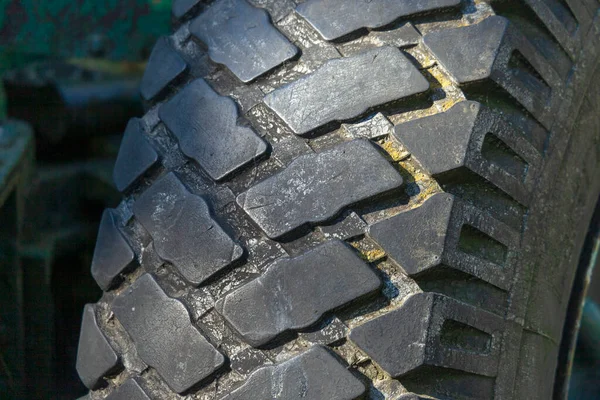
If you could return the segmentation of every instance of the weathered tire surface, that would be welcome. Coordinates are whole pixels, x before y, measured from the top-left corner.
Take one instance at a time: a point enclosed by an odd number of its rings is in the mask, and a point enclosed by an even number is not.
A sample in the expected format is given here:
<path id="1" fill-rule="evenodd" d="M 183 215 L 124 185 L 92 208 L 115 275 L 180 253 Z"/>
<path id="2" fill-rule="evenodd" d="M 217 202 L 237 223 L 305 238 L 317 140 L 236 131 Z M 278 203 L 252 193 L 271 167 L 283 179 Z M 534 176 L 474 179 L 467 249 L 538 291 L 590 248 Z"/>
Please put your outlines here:
<path id="1" fill-rule="evenodd" d="M 192 398 L 197 399 L 551 399 L 559 345 L 577 259 L 600 188 L 600 101 L 598 59 L 600 44 L 597 0 L 412 0 L 392 1 L 380 0 L 174 0 L 175 33 L 157 42 L 140 89 L 148 112 L 127 127 L 113 177 L 125 200 L 103 215 L 91 272 L 105 293 L 97 304 L 86 306 L 76 367 L 92 399 Z"/>

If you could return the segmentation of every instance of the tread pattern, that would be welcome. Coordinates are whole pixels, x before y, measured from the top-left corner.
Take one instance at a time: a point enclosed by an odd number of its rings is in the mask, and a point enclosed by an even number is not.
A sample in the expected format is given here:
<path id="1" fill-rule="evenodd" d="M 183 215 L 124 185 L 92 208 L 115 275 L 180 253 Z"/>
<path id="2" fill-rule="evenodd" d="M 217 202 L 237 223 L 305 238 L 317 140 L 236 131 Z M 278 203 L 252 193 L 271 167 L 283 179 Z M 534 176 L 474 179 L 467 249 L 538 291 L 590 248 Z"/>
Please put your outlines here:
<path id="1" fill-rule="evenodd" d="M 394 134 L 434 177 L 454 171 L 459 168 L 465 167 L 492 182 L 522 204 L 528 205 L 531 194 L 533 181 L 531 177 L 536 175 L 542 157 L 525 137 L 500 115 L 475 102 L 465 101 L 455 105 L 448 111 L 429 117 L 411 121 L 396 126 Z M 439 126 L 445 126 L 444 130 L 440 133 Z"/>
<path id="2" fill-rule="evenodd" d="M 475 25 L 433 32 L 424 36 L 424 42 L 460 84 L 464 84 L 489 78 L 500 85 L 547 128 L 551 127 L 552 119 L 550 98 L 555 85 L 561 81 L 560 77 L 543 55 L 503 17 L 492 16 Z M 521 64 L 530 65 L 535 69 L 535 75 Z M 516 56 L 518 61 L 511 65 Z M 465 47 L 463 43 L 470 43 Z M 480 40 L 484 36 L 484 41 Z"/>
<path id="3" fill-rule="evenodd" d="M 176 137 L 184 154 L 193 159 L 215 180 L 220 180 L 265 153 L 267 149 L 266 143 L 248 127 L 237 125 L 238 113 L 234 102 L 230 98 L 219 96 L 202 78 L 191 83 L 159 109 L 159 117 Z M 212 118 L 218 114 L 222 118 Z"/>
<path id="4" fill-rule="evenodd" d="M 116 223 L 114 214 L 112 210 L 106 209 L 103 213 L 101 220 L 95 249 L 92 260 L 91 271 L 92 275 L 102 290 L 108 290 L 118 278 L 120 274 L 124 272 L 132 266 L 136 264 L 135 255 L 132 249 L 118 229 Z"/>
<path id="5" fill-rule="evenodd" d="M 141 223 L 152 235 L 154 246 L 159 256 L 164 260 L 172 263 L 187 280 L 194 284 L 200 284 L 214 274 L 229 266 L 242 256 L 243 249 L 230 238 L 215 220 L 211 218 L 209 209 L 204 199 L 190 193 L 174 174 L 170 173 L 158 181 L 138 199 L 133 208 L 134 213 Z"/>
<path id="6" fill-rule="evenodd" d="M 347 120 L 365 113 L 369 108 L 423 92 L 429 88 L 429 84 L 425 79 L 400 51 L 392 47 L 382 47 L 365 52 L 353 57 L 331 60 L 314 73 L 276 90 L 265 96 L 265 103 L 278 114 L 297 135 L 306 135 L 315 129 L 332 122 Z"/>
<path id="7" fill-rule="evenodd" d="M 268 14 L 263 10 L 253 7 L 244 0 L 216 0 L 207 10 L 194 20 L 190 26 L 190 32 L 208 47 L 210 56 L 213 61 L 226 65 L 242 82 L 249 82 L 293 57 L 297 52 L 297 48 L 282 34 L 270 24 Z"/>
<path id="8" fill-rule="evenodd" d="M 524 0 L 545 23 L 556 39 L 574 60 L 582 45 L 582 39 L 585 35 L 591 24 L 593 16 L 597 10 L 597 5 L 588 0 L 582 1 L 536 0 Z M 585 10 L 586 6 L 589 10 Z"/>
<path id="9" fill-rule="evenodd" d="M 161 37 L 157 42 L 151 53 L 148 63 L 140 84 L 140 92 L 144 100 L 149 101 L 158 95 L 172 82 L 179 76 L 185 72 L 188 67 L 185 61 L 172 47 L 169 42 L 169 38 Z"/>
<path id="10" fill-rule="evenodd" d="M 337 308 L 378 289 L 381 283 L 377 275 L 366 266 L 362 260 L 340 241 L 329 241 L 298 257 L 289 259 L 281 259 L 270 265 L 261 277 L 232 292 L 217 302 L 216 308 L 244 339 L 248 343 L 255 347 L 266 344 L 285 331 L 305 328 L 317 322 L 325 312 Z"/>
<path id="11" fill-rule="evenodd" d="M 365 391 L 364 385 L 355 377 L 324 348 L 320 346 L 315 346 L 302 354 L 276 366 L 262 368 L 251 374 L 246 383 L 229 395 L 224 397 L 223 400 L 250 399 L 265 399 L 269 398 L 319 400 L 323 399 L 340 400 L 352 400 L 361 396 Z"/>
<path id="12" fill-rule="evenodd" d="M 402 183 L 402 177 L 369 142 L 364 140 L 355 140 L 337 146 L 328 151 L 299 157 L 280 173 L 254 186 L 237 198 L 237 202 L 271 239 L 280 237 L 309 223 L 316 223 L 328 220 L 336 214 L 344 207 L 400 187 Z"/>
<path id="13" fill-rule="evenodd" d="M 120 386 L 112 393 L 105 399 L 109 400 L 151 400 L 144 391 L 134 379 L 129 379 L 124 383 Z"/>
<path id="14" fill-rule="evenodd" d="M 115 371 L 120 366 L 120 361 L 118 356 L 98 326 L 95 313 L 95 307 L 91 304 L 87 304 L 84 309 L 82 320 L 81 337 L 79 344 L 76 369 L 83 383 L 90 389 L 95 389 L 103 383 L 101 378 Z"/>
<path id="15" fill-rule="evenodd" d="M 394 377 L 403 375 L 423 365 L 436 365 L 491 376 L 497 374 L 499 349 L 497 345 L 503 322 L 500 317 L 441 295 L 430 293 L 412 294 L 400 308 L 372 320 L 354 329 L 350 334 L 350 339 L 369 354 L 384 370 Z M 461 344 L 481 342 L 481 339 L 459 337 L 463 335 L 474 335 L 473 330 L 488 337 L 478 353 L 462 348 Z M 473 329 L 465 329 L 453 336 L 446 334 L 447 340 L 443 340 L 443 326 L 448 319 Z"/>
<path id="16" fill-rule="evenodd" d="M 362 28 L 380 28 L 393 22 L 399 18 L 421 13 L 430 12 L 436 10 L 456 7 L 460 5 L 460 0 L 434 0 L 425 2 L 418 0 L 406 0 L 401 2 L 390 0 L 378 0 L 366 2 L 338 0 L 309 0 L 299 5 L 296 10 L 303 17 L 327 40 L 333 40 L 347 35 Z"/>
<path id="17" fill-rule="evenodd" d="M 507 289 L 512 281 L 513 263 L 519 240 L 518 234 L 509 227 L 477 209 L 466 204 L 446 193 L 440 193 L 430 197 L 419 207 L 371 225 L 369 234 L 388 254 L 393 259 L 400 264 L 409 275 L 416 275 L 442 265 L 467 273 L 502 289 Z M 410 226 L 411 230 L 397 230 L 402 226 Z"/>
<path id="18" fill-rule="evenodd" d="M 133 117 L 129 122 L 125 131 L 116 161 L 113 173 L 113 180 L 118 190 L 123 192 L 158 162 L 158 154 L 146 140 L 142 131 L 141 123 L 139 119 Z"/>
<path id="19" fill-rule="evenodd" d="M 224 356 L 209 343 L 191 323 L 188 312 L 181 302 L 168 297 L 152 277 L 147 274 L 142 276 L 128 289 L 114 300 L 112 308 L 117 317 L 136 344 L 141 358 L 149 365 L 155 368 L 171 388 L 178 393 L 184 392 L 220 368 L 224 362 Z"/>
<path id="20" fill-rule="evenodd" d="M 528 206 L 554 133 L 551 129 L 561 120 L 560 106 L 572 98 L 567 86 L 578 72 L 579 53 L 599 4 L 594 0 L 529 0 L 513 3 L 534 11 L 519 21 L 498 1 L 419 0 L 411 1 L 174 0 L 175 33 L 158 44 L 154 51 L 170 63 L 151 62 L 146 73 L 148 114 L 132 123 L 135 130 L 123 143 L 115 180 L 119 177 L 126 199 L 111 212 L 97 245 L 106 250 L 115 241 L 136 254 L 133 261 L 119 253 L 93 261 L 107 273 L 98 282 L 106 292 L 96 307 L 94 325 L 121 360 L 113 370 L 96 369 L 82 351 L 82 379 L 97 379 L 90 397 L 95 400 L 131 390 L 151 398 L 176 398 L 174 392 L 204 399 L 280 398 L 349 399 L 511 398 L 513 383 L 504 368 L 518 344 L 522 316 L 513 314 L 516 278 L 522 273 L 517 262 Z"/>

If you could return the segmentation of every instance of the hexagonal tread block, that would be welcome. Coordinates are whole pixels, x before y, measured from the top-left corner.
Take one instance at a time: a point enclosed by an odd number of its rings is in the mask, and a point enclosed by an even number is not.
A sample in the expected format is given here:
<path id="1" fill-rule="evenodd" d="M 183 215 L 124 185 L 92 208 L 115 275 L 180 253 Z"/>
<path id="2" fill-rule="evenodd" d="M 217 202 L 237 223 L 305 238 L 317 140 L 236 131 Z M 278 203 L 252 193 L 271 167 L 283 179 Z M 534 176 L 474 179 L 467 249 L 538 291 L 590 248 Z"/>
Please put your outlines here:
<path id="1" fill-rule="evenodd" d="M 215 62 L 226 65 L 242 82 L 249 82 L 283 63 L 296 55 L 298 49 L 281 33 L 272 25 L 266 11 L 252 6 L 244 0 L 217 0 L 205 11 L 190 24 L 190 32 L 208 47 L 210 58 Z"/>
<path id="2" fill-rule="evenodd" d="M 134 379 L 129 379 L 109 395 L 104 400 L 151 400 L 148 396 L 144 391 Z"/>
<path id="3" fill-rule="evenodd" d="M 474 25 L 431 32 L 424 36 L 424 42 L 432 51 L 442 64 L 455 78 L 461 84 L 490 79 L 502 87 L 548 129 L 551 127 L 553 116 L 551 111 L 553 102 L 558 101 L 552 98 L 552 93 L 563 81 L 547 60 L 528 39 L 510 25 L 508 20 L 499 16 L 492 16 Z"/>
<path id="4" fill-rule="evenodd" d="M 172 172 L 158 181 L 141 195 L 134 205 L 133 210 L 136 217 L 153 238 L 154 247 L 158 255 L 164 260 L 173 264 L 186 280 L 194 284 L 199 284 L 228 266 L 241 257 L 244 250 L 232 240 L 211 216 L 208 206 L 203 198 L 190 193 L 177 177 Z"/>
<path id="5" fill-rule="evenodd" d="M 326 221 L 334 216 L 345 207 L 401 187 L 402 179 L 398 172 L 368 140 L 358 139 L 335 146 L 318 154 L 309 154 L 298 157 L 283 171 L 259 183 L 237 197 L 237 202 L 270 238 L 278 238 L 308 224 Z"/>
<path id="6" fill-rule="evenodd" d="M 111 209 L 106 209 L 103 213 L 101 220 L 95 248 L 92 260 L 91 272 L 98 285 L 104 290 L 108 290 L 115 282 L 120 275 L 134 264 L 135 254 L 117 227 L 116 222 L 116 218 Z"/>
<path id="7" fill-rule="evenodd" d="M 178 393 L 183 393 L 210 376 L 224 365 L 224 356 L 216 350 L 192 324 L 187 310 L 181 302 L 167 296 L 150 274 L 144 274 L 112 302 L 112 309 L 119 321 L 134 341 L 139 355 L 143 361 L 156 370 L 171 388 Z"/>
<path id="8" fill-rule="evenodd" d="M 223 400 L 264 399 L 307 400 L 353 400 L 365 394 L 365 386 L 325 348 L 320 346 L 314 346 L 306 352 L 280 364 L 259 369 L 252 374 L 242 386 L 221 399 Z"/>
<path id="9" fill-rule="evenodd" d="M 501 334 L 505 322 L 500 316 L 487 312 L 445 296 L 433 293 L 419 293 L 410 296 L 399 308 L 369 321 L 353 329 L 350 335 L 352 341 L 393 377 L 398 377 L 425 365 L 449 368 L 487 376 L 496 376 L 498 368 Z"/>
<path id="10" fill-rule="evenodd" d="M 126 128 L 119 150 L 113 171 L 113 180 L 118 190 L 122 192 L 130 186 L 147 171 L 158 161 L 158 154 L 145 138 L 139 119 L 133 117 L 129 122 Z"/>
<path id="11" fill-rule="evenodd" d="M 333 40 L 342 37 L 362 28 L 379 28 L 389 24 L 400 18 L 441 9 L 445 9 L 460 6 L 461 0 L 405 0 L 401 1 L 393 0 L 360 1 L 352 0 L 309 0 L 298 5 L 296 11 L 310 23 L 321 35 L 325 40 Z"/>
<path id="12" fill-rule="evenodd" d="M 399 49 L 391 47 L 380 47 L 346 58 L 334 59 L 327 62 L 315 72 L 270 93 L 263 100 L 297 135 L 305 135 L 317 128 L 335 121 L 344 121 L 361 115 L 373 107 L 427 91 L 430 85 L 416 68 L 402 53 Z"/>
<path id="13" fill-rule="evenodd" d="M 432 195 L 420 206 L 374 224 L 369 229 L 369 234 L 386 252 L 394 260 L 410 275 L 414 276 L 442 265 L 468 273 L 502 289 L 508 290 L 514 271 L 514 259 L 520 238 L 517 232 L 483 212 L 446 193 Z"/>
<path id="14" fill-rule="evenodd" d="M 360 297 L 373 292 L 382 284 L 377 276 L 349 247 L 339 240 L 331 240 L 297 257 L 280 259 L 270 265 L 262 276 L 230 293 L 217 303 L 216 308 L 236 331 L 249 343 L 255 347 L 266 344 L 282 333 L 291 330 L 296 331 L 314 325 L 326 312 L 342 306 Z"/>
<path id="15" fill-rule="evenodd" d="M 181 149 L 184 154 L 197 162 L 213 180 L 221 180 L 265 153 L 268 145 L 249 127 L 237 125 L 238 111 L 234 101 L 230 98 L 218 95 L 203 79 L 198 79 L 188 84 L 181 92 L 159 108 L 159 117 L 177 138 Z"/>
<path id="16" fill-rule="evenodd" d="M 102 383 L 102 378 L 116 371 L 120 365 L 120 361 L 118 356 L 98 326 L 95 313 L 95 306 L 92 304 L 87 304 L 84 308 L 81 329 L 80 338 L 77 355 L 76 369 L 81 380 L 88 389 L 97 389 Z"/>
<path id="17" fill-rule="evenodd" d="M 541 156 L 534 146 L 501 115 L 476 102 L 465 101 L 456 104 L 448 111 L 425 118 L 413 120 L 396 126 L 394 134 L 433 176 L 440 177 L 444 174 L 466 168 L 483 177 L 524 205 L 529 204 L 535 178 L 541 162 Z"/>
<path id="18" fill-rule="evenodd" d="M 186 71 L 187 65 L 185 61 L 170 44 L 168 37 L 160 37 L 152 51 L 145 71 L 140 84 L 140 91 L 144 100 L 148 101 L 154 98 L 162 92 L 169 84 Z"/>

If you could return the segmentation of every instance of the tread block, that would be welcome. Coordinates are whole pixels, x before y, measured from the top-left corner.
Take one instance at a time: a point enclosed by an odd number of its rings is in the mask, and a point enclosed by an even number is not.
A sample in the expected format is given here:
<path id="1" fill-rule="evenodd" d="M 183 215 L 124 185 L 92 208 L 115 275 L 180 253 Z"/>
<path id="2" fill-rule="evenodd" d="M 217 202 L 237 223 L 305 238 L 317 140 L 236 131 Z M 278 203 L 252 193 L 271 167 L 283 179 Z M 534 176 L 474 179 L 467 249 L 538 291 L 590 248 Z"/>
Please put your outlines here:
<path id="1" fill-rule="evenodd" d="M 364 234 L 368 227 L 366 222 L 354 212 L 351 211 L 342 216 L 339 220 L 329 225 L 321 225 L 319 229 L 326 239 L 338 239 L 345 240 L 359 236 Z"/>
<path id="2" fill-rule="evenodd" d="M 181 149 L 184 154 L 197 162 L 213 180 L 220 180 L 254 160 L 266 152 L 267 144 L 250 127 L 237 125 L 238 111 L 234 101 L 230 98 L 218 95 L 203 79 L 197 79 L 188 85 L 159 109 L 159 117 L 177 138 Z"/>
<path id="3" fill-rule="evenodd" d="M 313 346 L 308 351 L 280 364 L 259 369 L 252 374 L 241 387 L 221 399 L 223 400 L 262 399 L 309 400 L 353 400 L 365 394 L 365 386 L 323 346 Z"/>
<path id="4" fill-rule="evenodd" d="M 217 63 L 224 64 L 243 82 L 249 82 L 295 56 L 298 50 L 291 42 L 272 25 L 266 11 L 252 6 L 244 0 L 218 0 L 193 21 L 190 26 L 191 34 L 208 46 L 210 58 Z"/>
<path id="5" fill-rule="evenodd" d="M 430 32 L 424 36 L 424 42 L 439 58 L 442 63 L 456 79 L 461 84 L 489 78 L 492 74 L 495 62 L 507 32 L 509 21 L 502 17 L 489 17 L 478 24 L 462 27 Z"/>
<path id="6" fill-rule="evenodd" d="M 116 224 L 115 217 L 111 209 L 106 209 L 103 213 L 100 224 L 95 248 L 92 260 L 91 272 L 98 285 L 105 291 L 109 289 L 121 273 L 130 267 L 135 261 L 135 254 L 118 229 Z"/>
<path id="7" fill-rule="evenodd" d="M 452 195 L 444 193 L 434 195 L 429 198 L 420 206 L 376 223 L 369 227 L 369 234 L 384 250 L 394 260 L 399 263 L 409 275 L 414 275 L 439 265 L 442 261 L 442 256 L 445 249 L 445 241 L 447 232 L 449 228 L 452 209 L 455 201 Z"/>
<path id="8" fill-rule="evenodd" d="M 523 205 L 528 206 L 532 194 L 534 179 L 538 172 L 542 157 L 532 144 L 528 142 L 524 133 L 517 131 L 504 117 L 479 103 L 470 101 L 464 101 L 454 105 L 448 111 L 424 118 L 410 121 L 396 126 L 394 134 L 434 177 L 463 168 L 467 168 L 491 182 Z"/>
<path id="9" fill-rule="evenodd" d="M 98 326 L 95 314 L 95 306 L 92 304 L 86 304 L 84 309 L 77 355 L 76 369 L 81 380 L 88 389 L 95 389 L 101 385 L 102 378 L 115 371 L 120 365 L 120 361 L 118 356 L 115 352 Z"/>
<path id="10" fill-rule="evenodd" d="M 501 317 L 442 295 L 431 293 L 419 293 L 410 296 L 399 308 L 365 323 L 353 329 L 350 334 L 350 339 L 393 377 L 399 377 L 424 365 L 450 368 L 492 377 L 496 376 L 498 368 L 501 334 L 504 323 Z M 462 344 L 474 341 L 486 344 L 483 350 L 466 349 Z M 451 330 L 454 325 L 463 328 Z"/>
<path id="11" fill-rule="evenodd" d="M 431 32 L 424 36 L 424 42 L 432 51 L 444 66 L 455 78 L 459 84 L 465 84 L 486 79 L 490 79 L 503 88 L 534 116 L 549 130 L 554 117 L 551 110 L 553 90 L 561 88 L 562 80 L 559 75 L 534 45 L 514 28 L 505 17 L 492 16 L 474 25 Z"/>
<path id="12" fill-rule="evenodd" d="M 374 224 L 369 229 L 369 234 L 409 275 L 413 276 L 443 265 L 453 268 L 472 275 L 504 290 L 509 288 L 514 270 L 514 261 L 519 239 L 518 233 L 481 211 L 446 193 L 432 195 L 420 206 Z M 478 235 L 468 235 L 474 231 Z M 408 226 L 411 229 L 401 229 Z"/>
<path id="13" fill-rule="evenodd" d="M 359 1 L 339 0 L 310 0 L 298 5 L 296 11 L 310 23 L 321 35 L 326 40 L 335 40 L 362 28 L 379 28 L 389 24 L 402 17 L 447 8 L 460 6 L 461 0 L 406 0 L 400 1 L 392 0 Z"/>
<path id="14" fill-rule="evenodd" d="M 120 386 L 108 396 L 107 396 L 105 400 L 151 400 L 148 396 L 144 391 L 134 379 L 129 379 Z"/>
<path id="15" fill-rule="evenodd" d="M 203 198 L 189 192 L 174 173 L 170 173 L 158 181 L 141 195 L 134 205 L 133 210 L 136 217 L 153 238 L 155 250 L 162 259 L 173 264 L 188 281 L 197 285 L 230 265 L 242 256 L 244 250 L 227 235 L 216 221 L 212 219 L 208 206 Z"/>
<path id="16" fill-rule="evenodd" d="M 150 274 L 144 274 L 112 302 L 112 309 L 118 319 L 135 343 L 139 355 L 145 363 L 155 368 L 171 389 L 179 393 L 185 392 L 204 379 L 210 376 L 224 364 L 224 356 L 216 350 L 192 324 L 187 310 L 181 302 L 166 295 Z"/>
<path id="17" fill-rule="evenodd" d="M 342 128 L 349 137 L 356 138 L 377 139 L 390 134 L 393 130 L 393 124 L 381 113 L 377 113 L 373 117 L 361 122 L 354 124 L 342 124 Z"/>
<path id="18" fill-rule="evenodd" d="M 113 180 L 118 190 L 122 192 L 126 189 L 139 178 L 158 161 L 158 154 L 150 144 L 145 140 L 139 118 L 133 118 L 128 123 L 118 153 L 113 172 Z"/>
<path id="19" fill-rule="evenodd" d="M 395 169 L 367 139 L 356 139 L 336 146 L 320 153 L 300 156 L 281 172 L 259 183 L 237 197 L 237 202 L 270 238 L 279 238 L 307 224 L 323 222 L 333 217 L 345 207 L 400 187 L 403 179 Z"/>
<path id="20" fill-rule="evenodd" d="M 402 53 L 399 49 L 391 47 L 379 47 L 348 58 L 333 59 L 327 62 L 315 72 L 269 93 L 263 101 L 298 135 L 305 135 L 318 128 L 329 123 L 351 119 L 367 112 L 370 108 L 427 91 L 430 85 L 416 68 Z"/>
<path id="21" fill-rule="evenodd" d="M 151 53 L 150 57 L 140 84 L 140 91 L 144 100 L 149 101 L 155 97 L 169 85 L 176 78 L 186 71 L 187 65 L 185 61 L 170 44 L 168 37 L 161 37 L 158 40 Z"/>
<path id="22" fill-rule="evenodd" d="M 331 240 L 297 257 L 281 259 L 271 264 L 263 275 L 229 294 L 217 302 L 216 308 L 236 331 L 250 344 L 255 347 L 266 344 L 282 333 L 291 330 L 298 330 L 314 325 L 326 312 L 340 307 L 358 298 L 375 291 L 382 285 L 379 278 L 349 247 L 339 240 Z"/>

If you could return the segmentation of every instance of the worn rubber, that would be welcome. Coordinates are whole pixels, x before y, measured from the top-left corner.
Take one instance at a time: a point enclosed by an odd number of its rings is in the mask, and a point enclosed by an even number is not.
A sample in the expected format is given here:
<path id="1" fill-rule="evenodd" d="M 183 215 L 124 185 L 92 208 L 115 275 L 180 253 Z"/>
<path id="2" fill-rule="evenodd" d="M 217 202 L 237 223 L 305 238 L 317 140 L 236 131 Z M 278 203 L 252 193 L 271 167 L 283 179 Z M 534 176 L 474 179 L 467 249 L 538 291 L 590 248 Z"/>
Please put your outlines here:
<path id="1" fill-rule="evenodd" d="M 98 303 L 85 308 L 77 368 L 91 399 L 172 399 L 176 398 L 213 399 L 551 399 L 553 392 L 558 350 L 577 258 L 600 188 L 600 74 L 597 70 L 600 42 L 597 0 L 374 0 L 366 2 L 355 0 L 174 0 L 175 33 L 158 41 L 140 88 L 148 113 L 129 124 L 114 171 L 115 183 L 125 199 L 103 216 L 91 272 L 105 293 Z"/>

